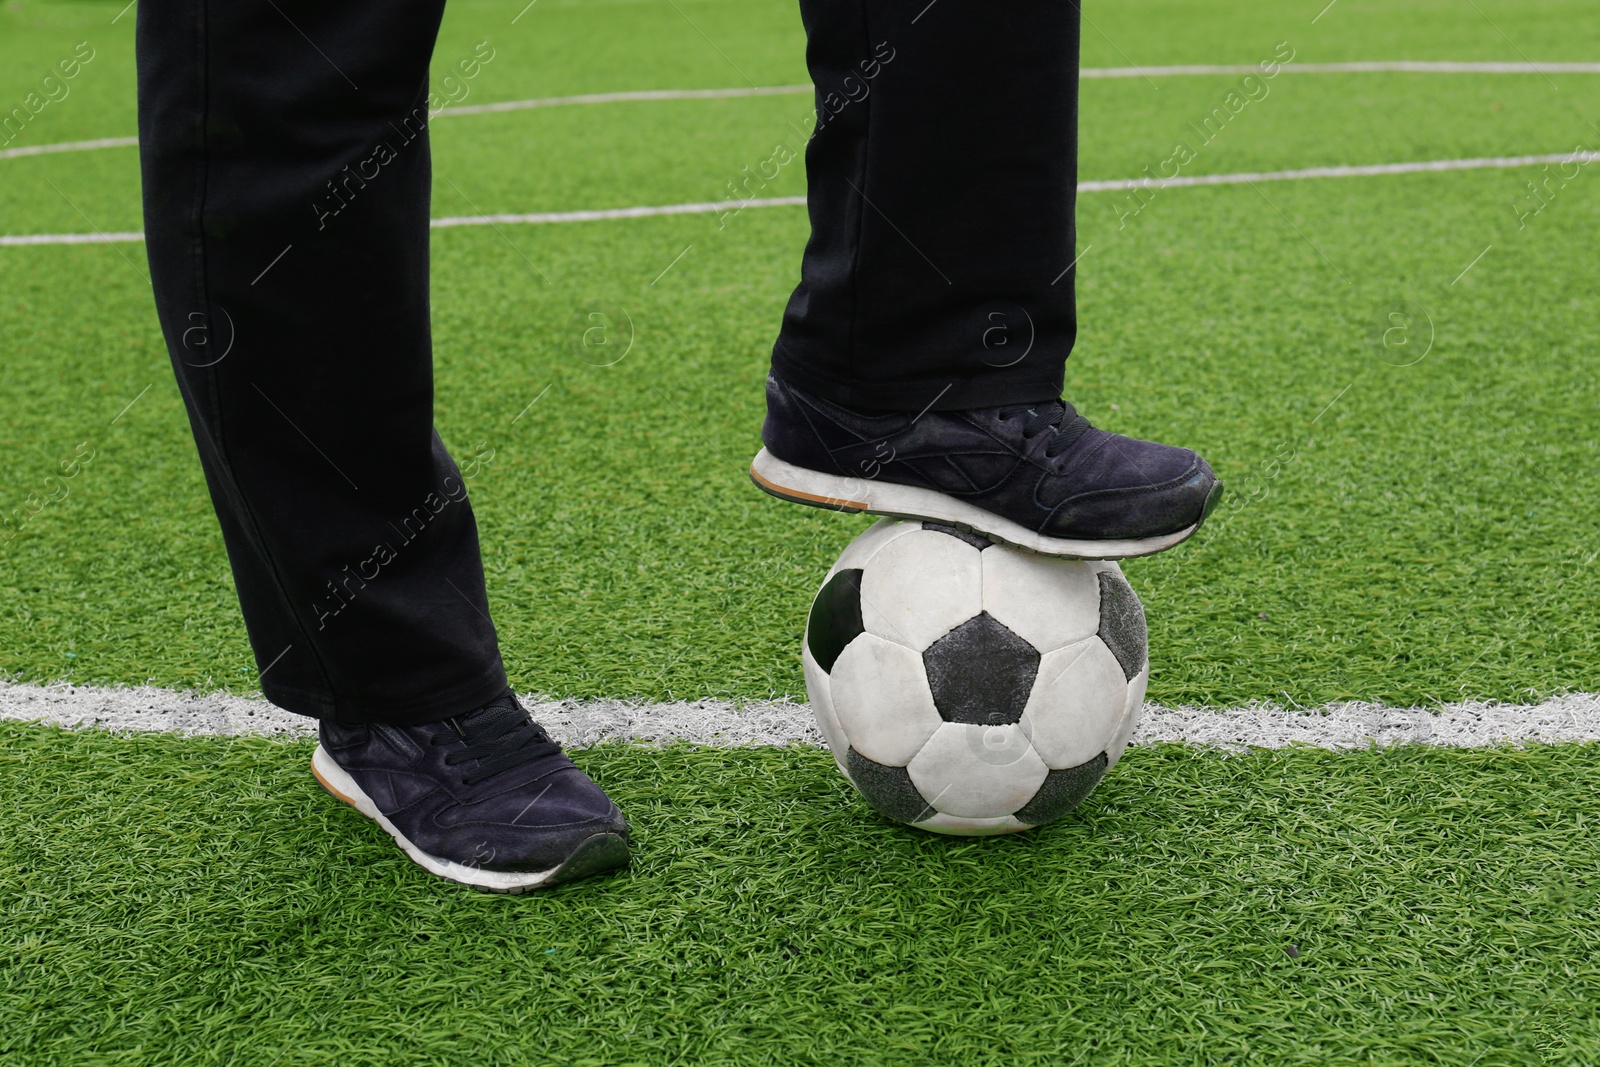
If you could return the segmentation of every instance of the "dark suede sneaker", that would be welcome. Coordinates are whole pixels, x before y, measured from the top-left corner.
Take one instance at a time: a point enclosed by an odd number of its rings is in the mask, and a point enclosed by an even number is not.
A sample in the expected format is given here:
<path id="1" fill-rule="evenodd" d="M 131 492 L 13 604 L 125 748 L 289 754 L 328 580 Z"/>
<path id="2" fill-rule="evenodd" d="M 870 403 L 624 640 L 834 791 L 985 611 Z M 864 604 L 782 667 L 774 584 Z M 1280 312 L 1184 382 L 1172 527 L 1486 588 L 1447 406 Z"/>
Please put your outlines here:
<path id="1" fill-rule="evenodd" d="M 515 894 L 621 868 L 628 863 L 628 827 L 619 809 L 596 784 L 583 774 L 510 693 L 467 715 L 418 726 L 320 724 L 320 742 L 312 758 L 312 772 L 327 791 L 376 821 L 414 861 L 436 875 L 486 891 Z"/>
<path id="2" fill-rule="evenodd" d="M 768 376 L 764 447 L 752 462 L 751 479 L 769 494 L 805 505 L 945 523 L 1039 553 L 1089 559 L 1117 559 L 1147 555 L 1170 548 L 1192 535 L 1217 504 L 1223 487 L 1207 463 L 1190 450 L 1143 441 L 1095 429 L 1065 401 L 922 414 L 854 411 L 829 402 Z"/>

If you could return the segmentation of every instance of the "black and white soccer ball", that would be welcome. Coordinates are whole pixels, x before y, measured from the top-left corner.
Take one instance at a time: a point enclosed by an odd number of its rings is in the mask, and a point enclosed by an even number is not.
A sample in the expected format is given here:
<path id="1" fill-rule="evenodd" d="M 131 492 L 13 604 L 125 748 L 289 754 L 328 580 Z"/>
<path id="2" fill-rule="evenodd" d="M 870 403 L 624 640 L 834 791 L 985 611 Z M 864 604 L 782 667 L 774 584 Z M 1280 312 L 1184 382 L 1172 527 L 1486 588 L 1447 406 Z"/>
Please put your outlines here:
<path id="1" fill-rule="evenodd" d="M 943 834 L 986 835 L 1015 832 L 1058 819 L 1083 801 L 1122 754 L 1140 714 L 1148 677 L 1146 625 L 1142 605 L 1115 562 L 1074 560 L 1030 554 L 945 525 L 884 519 L 845 548 L 813 602 L 803 646 L 803 664 L 812 710 L 841 770 L 870 804 L 887 817 Z"/>

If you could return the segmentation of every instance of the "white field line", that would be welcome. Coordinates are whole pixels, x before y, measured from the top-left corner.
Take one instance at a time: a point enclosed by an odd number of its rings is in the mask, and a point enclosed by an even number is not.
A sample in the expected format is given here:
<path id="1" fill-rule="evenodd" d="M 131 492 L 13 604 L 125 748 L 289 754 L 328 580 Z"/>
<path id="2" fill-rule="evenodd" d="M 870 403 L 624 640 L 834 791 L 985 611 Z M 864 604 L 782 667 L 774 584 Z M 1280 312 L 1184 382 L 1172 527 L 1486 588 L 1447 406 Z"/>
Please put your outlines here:
<path id="1" fill-rule="evenodd" d="M 1121 179 L 1079 182 L 1079 193 L 1286 181 L 1522 167 L 1574 162 L 1584 164 L 1600 160 L 1600 152 L 1576 151 L 1550 154 L 1323 167 L 1267 172 L 1251 172 L 1186 177 Z M 507 213 L 490 215 L 446 217 L 430 220 L 433 228 L 509 224 L 552 224 L 723 212 L 747 208 L 805 206 L 805 196 L 791 196 L 620 208 L 541 213 Z M 93 244 L 144 240 L 141 232 L 0 235 L 0 246 Z"/>
<path id="2" fill-rule="evenodd" d="M 805 196 L 786 197 L 689 203 L 671 205 L 557 212 L 448 217 L 431 220 L 430 225 L 434 228 L 499 224 L 546 224 L 649 217 L 667 215 L 715 213 L 754 207 L 805 206 Z"/>
<path id="3" fill-rule="evenodd" d="M 16 158 L 64 152 L 82 151 L 99 149 L 136 146 L 138 142 L 137 137 L 115 137 L 73 142 L 57 143 L 0 150 L 0 159 Z"/>
<path id="4" fill-rule="evenodd" d="M 1079 182 L 1078 192 L 1085 193 L 1151 188 L 1155 189 L 1349 177 L 1358 177 L 1485 169 L 1511 168 L 1572 162 L 1586 164 L 1600 160 L 1600 152 L 1573 151 L 1564 153 L 1503 157 L 1438 160 L 1385 164 L 1330 166 L 1267 172 L 1252 172 L 1184 177 L 1127 179 Z"/>
<path id="5" fill-rule="evenodd" d="M 1600 741 L 1600 694 L 1574 694 L 1531 705 L 1468 702 L 1429 708 L 1395 708 L 1347 702 L 1309 710 L 1256 705 L 1233 709 L 1167 708 L 1147 704 L 1133 744 L 1172 742 L 1229 750 L 1307 746 L 1336 750 L 1407 743 L 1466 748 L 1508 744 Z M 151 687 L 121 688 L 0 683 L 0 719 L 123 732 L 163 732 L 184 735 L 259 735 L 299 738 L 314 734 L 314 723 L 255 698 L 173 691 Z M 680 741 L 719 747 L 823 743 L 806 704 L 789 702 L 735 704 L 712 700 L 655 704 L 610 700 L 557 702 L 531 694 L 523 700 L 557 739 L 576 748 L 607 740 L 653 743 Z"/>
<path id="6" fill-rule="evenodd" d="M 565 106 L 604 104 L 624 102 L 713 99 L 809 94 L 813 92 L 813 85 L 796 85 L 688 90 L 650 90 L 587 94 L 461 106 L 447 106 L 433 113 L 433 118 L 443 118 Z"/>
<path id="7" fill-rule="evenodd" d="M 144 240 L 144 232 L 132 231 L 133 232 L 51 234 L 0 235 L 0 247 L 14 246 L 96 244 L 135 242 Z"/>
<path id="8" fill-rule="evenodd" d="M 694 89 L 642 90 L 573 95 L 441 108 L 432 115 L 446 118 L 568 106 L 636 102 L 736 98 L 810 94 L 814 86 L 804 85 Z M 1280 65 L 1279 73 L 1321 74 L 1364 73 L 1475 74 L 1521 74 L 1546 75 L 1555 73 L 1600 74 L 1600 62 L 1547 62 L 1366 61 L 1330 63 L 1307 63 Z M 1080 78 L 1089 80 L 1192 76 L 1262 74 L 1257 65 L 1185 65 L 1081 69 Z M 0 159 L 64 152 L 136 146 L 137 137 L 116 137 L 0 150 Z"/>
<path id="9" fill-rule="evenodd" d="M 1321 74 L 1368 73 L 1468 74 L 1519 74 L 1546 75 L 1554 73 L 1587 74 L 1600 73 L 1600 62 L 1465 62 L 1443 61 L 1363 61 L 1324 63 L 1288 63 L 1279 65 L 1279 73 Z M 1257 64 L 1239 65 L 1184 65 L 1152 67 L 1093 68 L 1080 70 L 1080 77 L 1086 79 L 1108 79 L 1170 76 L 1245 75 L 1263 73 Z"/>

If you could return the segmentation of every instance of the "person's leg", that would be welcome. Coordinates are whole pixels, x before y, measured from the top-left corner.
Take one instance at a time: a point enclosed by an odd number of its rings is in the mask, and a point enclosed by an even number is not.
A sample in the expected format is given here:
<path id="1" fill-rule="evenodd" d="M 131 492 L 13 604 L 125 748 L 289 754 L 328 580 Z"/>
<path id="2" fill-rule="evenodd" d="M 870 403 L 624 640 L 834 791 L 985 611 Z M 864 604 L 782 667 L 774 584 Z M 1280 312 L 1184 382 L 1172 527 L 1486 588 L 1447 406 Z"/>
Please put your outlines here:
<path id="1" fill-rule="evenodd" d="M 801 0 L 810 69 L 816 89 L 817 127 L 806 154 L 812 233 L 774 351 L 773 370 L 783 380 L 849 408 L 889 410 L 949 410 L 1056 399 L 1075 334 L 1073 280 L 1079 37 L 1078 10 L 1070 0 L 939 0 L 927 5 L 892 0 Z"/>
<path id="2" fill-rule="evenodd" d="M 752 464 L 751 479 L 774 496 L 814 506 L 919 518 L 964 527 L 1041 553 L 1117 559 L 1161 551 L 1191 536 L 1215 505 L 1222 485 L 1194 452 L 1106 433 L 1058 398 L 1076 330 L 1073 288 L 1079 14 L 1075 0 L 931 0 L 802 0 L 819 123 L 807 151 L 811 237 L 773 354 L 763 449 Z"/>
<path id="3" fill-rule="evenodd" d="M 428 65 L 444 0 L 326 5 L 290 0 L 211 4 L 205 0 L 154 0 L 138 10 L 141 151 L 148 249 L 157 308 L 219 518 L 266 696 L 289 710 L 345 722 L 434 720 L 481 706 L 507 688 L 484 590 L 475 523 L 462 475 L 433 430 L 428 288 L 430 165 L 426 130 Z"/>
<path id="4" fill-rule="evenodd" d="M 147 240 L 156 305 L 222 530 L 266 696 L 277 705 L 322 719 L 312 770 L 327 790 L 375 820 L 430 872 L 488 890 L 514 892 L 614 869 L 627 862 L 627 826 L 615 804 L 568 760 L 509 692 L 488 610 L 476 531 L 463 475 L 433 429 L 428 284 L 430 174 L 427 73 L 444 0 L 357 0 L 331 5 L 304 0 L 143 0 L 138 13 L 139 122 Z"/>

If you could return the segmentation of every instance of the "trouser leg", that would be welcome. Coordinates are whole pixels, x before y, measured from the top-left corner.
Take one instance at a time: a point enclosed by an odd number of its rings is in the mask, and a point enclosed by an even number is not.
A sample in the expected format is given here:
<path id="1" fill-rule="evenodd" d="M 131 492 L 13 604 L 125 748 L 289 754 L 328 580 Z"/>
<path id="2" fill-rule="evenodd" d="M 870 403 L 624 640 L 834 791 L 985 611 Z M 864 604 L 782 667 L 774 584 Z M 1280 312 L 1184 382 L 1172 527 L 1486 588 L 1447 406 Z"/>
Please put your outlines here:
<path id="1" fill-rule="evenodd" d="M 881 409 L 956 409 L 1053 399 L 1060 395 L 1064 365 L 1075 336 L 1073 283 L 1079 12 L 1074 0 L 912 0 L 800 0 L 820 124 L 806 150 L 811 236 L 773 355 L 774 371 L 785 380 L 845 405 Z"/>
<path id="2" fill-rule="evenodd" d="M 433 429 L 428 290 L 427 70 L 444 0 L 355 0 L 331 5 L 304 0 L 143 0 L 138 11 L 139 124 L 147 243 L 157 309 L 222 530 L 265 695 L 295 712 L 347 721 L 409 722 L 443 718 L 484 704 L 506 686 L 484 590 L 476 529 L 464 478 Z"/>

